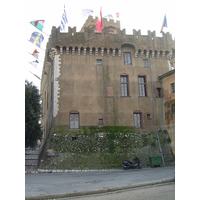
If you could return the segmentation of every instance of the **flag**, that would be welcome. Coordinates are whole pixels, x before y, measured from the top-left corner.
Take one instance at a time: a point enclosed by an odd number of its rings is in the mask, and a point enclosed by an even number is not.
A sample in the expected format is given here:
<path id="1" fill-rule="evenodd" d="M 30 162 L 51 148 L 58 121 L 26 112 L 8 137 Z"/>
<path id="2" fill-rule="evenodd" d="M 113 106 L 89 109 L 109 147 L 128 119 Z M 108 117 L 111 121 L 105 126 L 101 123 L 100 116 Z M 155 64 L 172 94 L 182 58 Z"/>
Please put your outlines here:
<path id="1" fill-rule="evenodd" d="M 82 17 L 86 17 L 90 15 L 94 15 L 93 14 L 94 11 L 90 9 L 82 9 Z"/>
<path id="2" fill-rule="evenodd" d="M 41 33 L 37 32 L 33 32 L 29 41 L 33 43 L 35 45 L 39 47 L 40 47 L 40 46 L 44 39 L 44 37 Z"/>
<path id="3" fill-rule="evenodd" d="M 160 33 L 162 33 L 162 34 L 164 37 L 164 33 L 163 28 L 166 27 L 167 27 L 167 23 L 166 14 L 165 14 L 163 22 Z"/>
<path id="4" fill-rule="evenodd" d="M 116 13 L 116 18 L 119 18 L 119 13 L 120 12 Z"/>
<path id="5" fill-rule="evenodd" d="M 64 7 L 64 12 L 62 16 L 60 28 L 61 31 L 64 31 L 65 29 L 66 22 L 67 24 L 68 22 L 67 17 L 65 9 L 65 4 Z"/>
<path id="6" fill-rule="evenodd" d="M 36 21 L 31 21 L 30 23 L 39 30 L 42 31 L 42 28 L 43 30 L 45 20 L 34 20 Z"/>
<path id="7" fill-rule="evenodd" d="M 35 49 L 32 54 L 34 57 L 38 59 L 39 55 L 39 51 L 38 53 L 37 49 Z"/>
<path id="8" fill-rule="evenodd" d="M 97 19 L 96 27 L 98 31 L 98 32 L 102 32 L 103 25 L 102 16 L 102 7 L 100 10 L 100 14 L 98 18 Z"/>
<path id="9" fill-rule="evenodd" d="M 40 63 L 36 60 L 29 63 L 32 65 L 36 68 L 38 67 L 36 66 Z"/>
<path id="10" fill-rule="evenodd" d="M 109 14 L 103 17 L 108 18 L 112 18 L 113 20 L 113 18 L 112 14 Z"/>
<path id="11" fill-rule="evenodd" d="M 41 80 L 40 77 L 30 71 L 30 73 L 31 73 L 35 76 L 40 80 Z"/>

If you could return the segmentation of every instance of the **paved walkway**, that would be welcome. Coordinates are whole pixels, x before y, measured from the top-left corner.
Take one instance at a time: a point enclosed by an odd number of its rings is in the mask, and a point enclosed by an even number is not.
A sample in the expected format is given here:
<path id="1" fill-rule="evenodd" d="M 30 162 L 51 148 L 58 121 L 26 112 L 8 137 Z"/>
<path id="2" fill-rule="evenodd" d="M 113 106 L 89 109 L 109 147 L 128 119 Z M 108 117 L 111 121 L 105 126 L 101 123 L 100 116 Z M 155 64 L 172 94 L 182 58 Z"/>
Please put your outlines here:
<path id="1" fill-rule="evenodd" d="M 29 174 L 25 174 L 25 193 L 26 199 L 49 199 L 66 197 L 84 195 L 90 194 L 101 193 L 120 190 L 142 186 L 155 184 L 159 184 L 165 182 L 171 182 L 175 181 L 174 177 L 174 173 L 175 167 L 173 166 L 171 167 L 145 168 L 145 169 L 122 170 L 88 171 L 77 172 L 55 173 L 45 173 Z"/>

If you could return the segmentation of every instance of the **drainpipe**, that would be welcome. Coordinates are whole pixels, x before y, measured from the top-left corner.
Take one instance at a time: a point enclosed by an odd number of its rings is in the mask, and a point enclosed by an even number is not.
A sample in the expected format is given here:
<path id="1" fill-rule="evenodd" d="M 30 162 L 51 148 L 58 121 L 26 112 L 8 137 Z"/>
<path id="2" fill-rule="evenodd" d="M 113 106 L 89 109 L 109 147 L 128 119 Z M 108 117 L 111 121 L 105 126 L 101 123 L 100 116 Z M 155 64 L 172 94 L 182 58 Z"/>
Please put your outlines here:
<path id="1" fill-rule="evenodd" d="M 165 126 L 165 122 L 164 109 L 164 98 L 162 94 L 162 109 L 163 123 L 163 128 L 165 132 L 166 130 Z M 163 90 L 163 80 L 162 79 L 160 80 L 161 86 L 162 92 Z"/>
<path id="2" fill-rule="evenodd" d="M 153 79 L 152 69 L 151 56 L 151 51 L 149 55 L 150 63 L 151 78 L 152 91 L 153 103 L 153 109 L 154 121 L 155 129 L 157 137 L 159 148 L 163 163 L 163 166 L 165 166 L 164 158 L 163 155 L 160 143 L 158 132 L 156 124 L 155 108 L 154 95 Z"/>

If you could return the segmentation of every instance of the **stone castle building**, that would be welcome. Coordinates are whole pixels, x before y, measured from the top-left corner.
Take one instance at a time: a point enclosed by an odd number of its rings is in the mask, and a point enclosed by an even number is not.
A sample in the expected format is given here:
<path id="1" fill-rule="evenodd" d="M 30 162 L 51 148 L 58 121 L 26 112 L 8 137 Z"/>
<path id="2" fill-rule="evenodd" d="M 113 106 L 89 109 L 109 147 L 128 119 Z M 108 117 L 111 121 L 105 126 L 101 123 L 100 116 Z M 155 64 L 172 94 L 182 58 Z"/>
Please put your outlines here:
<path id="1" fill-rule="evenodd" d="M 84 126 L 129 126 L 146 131 L 155 130 L 155 124 L 158 129 L 163 129 L 162 100 L 163 94 L 160 81 L 158 80 L 158 76 L 165 73 L 175 66 L 175 43 L 170 33 L 166 33 L 163 37 L 157 37 L 155 32 L 148 31 L 148 35 L 141 35 L 141 30 L 137 31 L 133 29 L 133 34 L 126 35 L 126 29 L 120 30 L 120 21 L 109 20 L 103 19 L 103 28 L 102 33 L 98 33 L 96 29 L 96 18 L 89 16 L 82 28 L 80 32 L 76 32 L 76 27 L 73 28 L 69 27 L 67 33 L 60 33 L 59 28 L 53 27 L 46 47 L 45 58 L 41 82 L 42 107 L 43 107 L 41 120 L 44 131 L 44 137 L 49 133 L 52 127 L 61 127 L 65 129 L 78 129 Z"/>

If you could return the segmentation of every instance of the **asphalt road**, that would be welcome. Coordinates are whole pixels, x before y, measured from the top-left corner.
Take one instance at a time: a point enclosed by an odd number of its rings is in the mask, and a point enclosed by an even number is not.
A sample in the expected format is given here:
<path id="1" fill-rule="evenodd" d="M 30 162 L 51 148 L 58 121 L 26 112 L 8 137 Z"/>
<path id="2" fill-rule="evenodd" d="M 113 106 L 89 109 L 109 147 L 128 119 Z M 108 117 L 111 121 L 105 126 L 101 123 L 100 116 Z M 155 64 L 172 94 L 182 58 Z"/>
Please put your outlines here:
<path id="1" fill-rule="evenodd" d="M 94 195 L 90 195 L 82 197 L 74 197 L 58 199 L 56 200 L 103 200 L 142 200 L 146 199 L 151 200 L 175 200 L 175 184 L 173 183 L 169 183 L 171 184 L 165 184 L 148 187 L 147 187 L 132 189 L 121 191 L 110 193 Z"/>
<path id="2" fill-rule="evenodd" d="M 105 171 L 88 171 L 78 172 L 56 173 L 47 173 L 29 174 L 25 174 L 25 197 L 33 197 L 43 195 L 56 195 L 70 193 L 74 193 L 88 191 L 94 191 L 108 188 L 109 189 L 147 182 L 150 183 L 153 181 L 165 179 L 170 178 L 174 178 L 174 171 L 175 167 L 173 166 L 171 167 L 145 168 L 146 169 L 117 170 L 109 171 L 111 170 Z"/>

